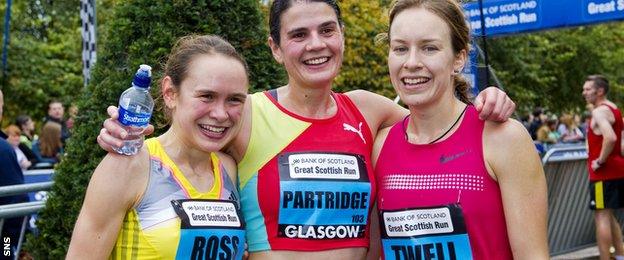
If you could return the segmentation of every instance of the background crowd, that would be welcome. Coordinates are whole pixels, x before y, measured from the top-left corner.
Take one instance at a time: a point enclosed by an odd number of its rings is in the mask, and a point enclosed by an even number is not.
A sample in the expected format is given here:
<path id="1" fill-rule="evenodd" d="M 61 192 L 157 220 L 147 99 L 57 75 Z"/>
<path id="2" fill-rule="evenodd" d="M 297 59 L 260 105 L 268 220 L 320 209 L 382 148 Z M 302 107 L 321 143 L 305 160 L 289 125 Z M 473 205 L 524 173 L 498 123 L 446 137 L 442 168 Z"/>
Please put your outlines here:
<path id="1" fill-rule="evenodd" d="M 534 142 L 537 150 L 542 155 L 550 149 L 556 147 L 584 143 L 586 139 L 589 120 L 591 119 L 591 108 L 582 113 L 577 113 L 571 112 L 558 114 L 549 112 L 546 108 L 537 107 L 531 113 L 519 118 L 526 128 Z"/>
<path id="2" fill-rule="evenodd" d="M 70 136 L 70 132 L 73 126 L 74 119 L 77 113 L 77 108 L 74 106 L 70 106 L 69 113 L 65 114 L 65 108 L 64 104 L 56 100 L 51 100 L 48 105 L 47 113 L 45 117 L 38 121 L 33 120 L 29 115 L 22 114 L 14 118 L 5 118 L 2 131 L 6 137 L 7 142 L 12 146 L 16 154 L 18 163 L 22 170 L 41 168 L 51 168 L 56 164 L 60 162 L 64 152 L 64 146 Z"/>

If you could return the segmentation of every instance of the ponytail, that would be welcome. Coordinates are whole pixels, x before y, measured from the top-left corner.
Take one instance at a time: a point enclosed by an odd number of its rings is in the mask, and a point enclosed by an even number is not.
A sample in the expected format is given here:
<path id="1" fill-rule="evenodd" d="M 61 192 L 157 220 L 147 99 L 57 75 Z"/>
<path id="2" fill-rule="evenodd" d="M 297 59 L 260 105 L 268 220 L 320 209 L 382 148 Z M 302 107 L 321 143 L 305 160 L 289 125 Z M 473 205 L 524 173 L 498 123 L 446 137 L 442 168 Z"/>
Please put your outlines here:
<path id="1" fill-rule="evenodd" d="M 469 92 L 470 86 L 463 76 L 460 74 L 456 74 L 454 75 L 453 76 L 453 80 L 455 92 L 456 97 L 461 101 L 466 104 L 473 104 L 470 100 Z"/>

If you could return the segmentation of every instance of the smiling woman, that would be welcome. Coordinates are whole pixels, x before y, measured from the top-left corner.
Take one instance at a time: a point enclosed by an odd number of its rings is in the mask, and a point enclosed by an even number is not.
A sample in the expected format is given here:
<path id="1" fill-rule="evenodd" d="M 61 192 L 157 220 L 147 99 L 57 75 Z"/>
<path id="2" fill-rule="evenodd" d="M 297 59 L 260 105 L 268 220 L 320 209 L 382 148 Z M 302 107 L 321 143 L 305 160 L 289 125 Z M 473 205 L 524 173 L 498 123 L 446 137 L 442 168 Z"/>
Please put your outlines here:
<path id="1" fill-rule="evenodd" d="M 399 259 L 411 252 L 423 258 L 434 248 L 437 256 L 461 259 L 549 259 L 546 237 L 546 183 L 540 161 L 526 130 L 519 122 L 512 120 L 499 124 L 479 120 L 476 110 L 466 99 L 467 85 L 459 74 L 466 61 L 469 38 L 469 31 L 460 6 L 453 0 L 398 0 L 391 9 L 390 16 L 388 65 L 393 86 L 411 112 L 403 121 L 380 131 L 376 138 L 373 152 L 379 189 L 378 207 L 380 211 L 381 238 L 384 259 Z"/>
<path id="2" fill-rule="evenodd" d="M 242 259 L 245 241 L 236 186 L 236 169 L 232 159 L 219 151 L 238 133 L 248 85 L 246 64 L 230 44 L 216 36 L 189 36 L 181 38 L 173 49 L 166 65 L 161 87 L 166 113 L 171 120 L 171 127 L 163 135 L 146 140 L 145 145 L 135 158 L 110 153 L 100 162 L 91 179 L 82 209 L 75 226 L 67 257 L 68 259 L 141 258 L 170 259 L 189 259 L 193 255 L 200 253 L 210 259 L 215 259 L 220 255 L 228 259 Z M 197 245 L 216 245 L 209 248 Z"/>

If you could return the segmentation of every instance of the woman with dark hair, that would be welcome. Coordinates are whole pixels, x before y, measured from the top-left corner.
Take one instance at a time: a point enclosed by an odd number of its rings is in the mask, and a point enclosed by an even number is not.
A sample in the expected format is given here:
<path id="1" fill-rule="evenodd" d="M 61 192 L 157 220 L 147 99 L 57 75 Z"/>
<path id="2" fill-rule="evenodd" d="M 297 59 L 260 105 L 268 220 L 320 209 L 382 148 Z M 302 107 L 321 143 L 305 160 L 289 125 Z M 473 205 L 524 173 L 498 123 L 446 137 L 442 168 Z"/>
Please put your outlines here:
<path id="1" fill-rule="evenodd" d="M 383 256 L 387 259 L 404 259 L 411 255 L 415 259 L 426 259 L 435 255 L 435 259 L 549 259 L 546 228 L 547 210 L 546 182 L 541 163 L 527 131 L 522 124 L 514 120 L 501 123 L 486 122 L 479 119 L 477 111 L 467 98 L 466 92 L 468 85 L 459 73 L 465 64 L 470 42 L 468 26 L 460 6 L 455 0 L 397 0 L 390 10 L 388 67 L 393 86 L 403 102 L 409 107 L 410 115 L 394 125 L 379 132 L 376 139 L 373 154 L 379 191 L 378 203 Z"/>
<path id="2" fill-rule="evenodd" d="M 16 118 L 15 123 L 19 128 L 21 131 L 20 142 L 23 143 L 28 146 L 28 148 L 32 149 L 32 142 L 37 139 L 38 139 L 38 137 L 35 133 L 35 125 L 31 118 L 32 117 L 30 117 L 26 115 L 21 115 Z"/>

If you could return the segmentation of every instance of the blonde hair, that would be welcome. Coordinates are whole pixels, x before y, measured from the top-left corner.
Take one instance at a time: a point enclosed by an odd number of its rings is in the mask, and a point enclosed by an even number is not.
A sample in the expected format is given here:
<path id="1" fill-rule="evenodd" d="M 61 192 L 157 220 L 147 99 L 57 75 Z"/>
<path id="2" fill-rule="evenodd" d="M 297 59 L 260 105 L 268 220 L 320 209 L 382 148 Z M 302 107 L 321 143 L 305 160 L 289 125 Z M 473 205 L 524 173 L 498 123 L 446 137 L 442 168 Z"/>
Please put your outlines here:
<path id="1" fill-rule="evenodd" d="M 577 126 L 574 120 L 574 116 L 570 114 L 565 114 L 561 116 L 560 121 L 561 123 L 565 125 L 568 130 L 571 130 L 577 127 Z"/>

